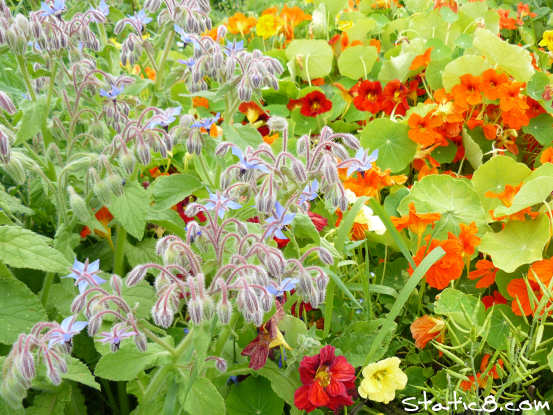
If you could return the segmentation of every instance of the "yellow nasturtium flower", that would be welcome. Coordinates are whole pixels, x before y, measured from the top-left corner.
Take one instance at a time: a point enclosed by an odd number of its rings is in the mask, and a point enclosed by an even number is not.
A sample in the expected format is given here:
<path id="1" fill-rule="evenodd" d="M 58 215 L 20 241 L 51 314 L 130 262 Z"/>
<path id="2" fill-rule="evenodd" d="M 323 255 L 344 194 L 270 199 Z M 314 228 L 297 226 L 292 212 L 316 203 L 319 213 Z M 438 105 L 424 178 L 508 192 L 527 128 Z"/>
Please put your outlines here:
<path id="1" fill-rule="evenodd" d="M 539 42 L 539 46 L 544 46 L 548 48 L 549 50 L 553 51 L 553 30 L 548 30 L 543 33 L 543 37 L 541 41 Z"/>
<path id="2" fill-rule="evenodd" d="M 408 379 L 406 374 L 399 368 L 400 359 L 396 357 L 391 357 L 368 365 L 362 369 L 363 380 L 358 388 L 359 395 L 363 398 L 386 404 L 395 399 L 395 391 L 403 389 L 406 387 Z"/>
<path id="3" fill-rule="evenodd" d="M 276 34 L 281 26 L 282 22 L 280 18 L 273 14 L 265 14 L 258 19 L 256 26 L 256 31 L 257 35 L 262 37 L 266 39 Z"/>

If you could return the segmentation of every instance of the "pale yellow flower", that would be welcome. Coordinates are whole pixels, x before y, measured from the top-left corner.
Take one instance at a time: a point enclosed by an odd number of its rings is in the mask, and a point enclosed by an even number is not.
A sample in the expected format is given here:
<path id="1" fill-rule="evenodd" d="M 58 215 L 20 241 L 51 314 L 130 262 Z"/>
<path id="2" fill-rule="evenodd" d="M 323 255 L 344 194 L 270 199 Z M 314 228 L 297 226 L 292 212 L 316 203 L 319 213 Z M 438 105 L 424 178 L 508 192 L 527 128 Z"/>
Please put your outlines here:
<path id="1" fill-rule="evenodd" d="M 364 377 L 358 389 L 359 394 L 362 398 L 387 404 L 394 399 L 396 390 L 400 390 L 406 387 L 408 379 L 405 373 L 399 367 L 400 359 L 396 357 L 392 357 L 370 364 L 363 368 L 362 375 Z"/>
<path id="2" fill-rule="evenodd" d="M 553 30 L 548 30 L 543 33 L 543 37 L 541 41 L 539 42 L 539 46 L 546 46 L 548 49 L 553 51 Z"/>
<path id="3" fill-rule="evenodd" d="M 262 37 L 266 39 L 276 34 L 279 30 L 282 25 L 282 19 L 274 14 L 265 14 L 258 19 L 256 26 L 256 31 L 257 35 Z"/>

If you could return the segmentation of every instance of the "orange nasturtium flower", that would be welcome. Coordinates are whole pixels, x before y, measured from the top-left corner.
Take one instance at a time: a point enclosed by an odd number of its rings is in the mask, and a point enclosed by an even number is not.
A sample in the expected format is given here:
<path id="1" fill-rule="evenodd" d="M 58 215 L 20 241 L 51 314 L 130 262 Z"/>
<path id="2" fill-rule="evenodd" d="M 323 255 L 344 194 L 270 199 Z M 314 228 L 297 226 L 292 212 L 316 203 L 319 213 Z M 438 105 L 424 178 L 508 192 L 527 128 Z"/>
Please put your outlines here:
<path id="1" fill-rule="evenodd" d="M 442 125 L 441 117 L 434 116 L 433 112 L 431 111 L 423 117 L 415 112 L 411 114 L 408 120 L 409 129 L 408 133 L 408 137 L 423 148 L 427 148 L 436 145 L 444 144 L 448 145 L 441 133 L 436 129 Z"/>
<path id="2" fill-rule="evenodd" d="M 506 207 L 510 207 L 512 205 L 512 201 L 517 192 L 521 189 L 522 183 L 518 184 L 520 185 L 514 186 L 507 183 L 503 192 L 497 193 L 490 191 L 485 192 L 485 197 L 492 198 L 498 198 Z"/>
<path id="3" fill-rule="evenodd" d="M 398 231 L 408 228 L 413 234 L 417 235 L 418 240 L 418 244 L 420 244 L 422 236 L 428 225 L 432 225 L 433 228 L 435 222 L 439 221 L 441 217 L 441 213 L 417 213 L 414 203 L 409 203 L 409 211 L 408 215 L 400 217 L 391 217 L 392 222 Z"/>
<path id="4" fill-rule="evenodd" d="M 492 261 L 483 259 L 476 262 L 476 270 L 472 271 L 468 274 L 468 278 L 472 280 L 476 279 L 481 278 L 476 284 L 476 288 L 486 288 L 492 285 L 495 281 L 496 276 L 498 269 L 494 265 Z"/>
<path id="5" fill-rule="evenodd" d="M 530 267 L 528 274 L 528 278 L 533 281 L 536 281 L 536 277 L 540 279 L 547 287 L 553 277 L 553 256 L 552 258 L 537 261 L 533 263 Z"/>
<path id="6" fill-rule="evenodd" d="M 459 239 L 463 246 L 463 254 L 469 258 L 474 254 L 476 246 L 480 245 L 481 239 L 477 235 L 478 230 L 474 221 L 470 225 L 462 224 L 461 222 L 460 226 L 461 232 L 460 230 Z"/>
<path id="7" fill-rule="evenodd" d="M 527 316 L 534 313 L 537 307 L 537 303 L 530 299 L 530 295 L 525 280 L 521 278 L 517 278 L 510 281 L 507 287 L 508 294 L 513 298 L 511 306 L 514 313 L 519 316 L 523 314 Z M 533 292 L 533 297 L 536 297 L 538 304 L 542 297 L 543 294 L 538 283 L 528 279 L 528 284 Z"/>
<path id="8" fill-rule="evenodd" d="M 547 147 L 542 153 L 540 157 L 540 161 L 542 164 L 549 163 L 553 163 L 553 147 Z"/>
<path id="9" fill-rule="evenodd" d="M 443 341 L 443 332 L 445 328 L 445 323 L 442 319 L 436 318 L 426 315 L 423 316 L 418 318 L 411 324 L 410 329 L 413 338 L 414 338 L 416 348 L 422 349 L 432 340 L 437 338 L 438 343 Z"/>
<path id="10" fill-rule="evenodd" d="M 405 175 L 400 175 L 390 176 L 391 169 L 381 170 L 378 166 L 374 165 L 369 171 L 365 171 L 363 175 L 357 173 L 347 178 L 346 171 L 348 169 L 339 169 L 339 174 L 345 188 L 354 192 L 356 196 L 360 197 L 363 196 L 380 197 L 380 192 L 383 188 L 398 184 L 402 184 L 406 182 L 407 178 Z"/>
<path id="11" fill-rule="evenodd" d="M 199 97 L 193 97 L 192 99 L 192 103 L 194 107 L 203 107 L 207 109 L 209 109 L 209 102 L 207 98 L 197 96 Z"/>
<path id="12" fill-rule="evenodd" d="M 254 26 L 255 28 L 256 22 L 255 17 L 245 16 L 242 12 L 238 12 L 228 18 L 227 28 L 231 34 L 240 34 L 243 36 L 249 33 Z"/>
<path id="13" fill-rule="evenodd" d="M 104 230 L 94 229 L 94 233 L 98 236 L 106 239 L 113 249 L 113 245 L 111 237 L 111 229 L 109 226 L 109 224 L 114 218 L 109 210 L 105 205 L 94 214 L 99 223 L 103 226 Z M 88 226 L 84 226 L 80 233 L 80 237 L 85 238 L 91 233 Z"/>
<path id="14" fill-rule="evenodd" d="M 430 267 L 425 277 L 427 283 L 431 287 L 441 290 L 447 287 L 451 281 L 456 280 L 461 277 L 464 268 L 462 243 L 455 236 L 449 232 L 448 239 L 443 241 L 432 239 L 428 246 L 421 246 L 413 258 L 414 262 L 418 266 L 426 256 L 430 252 L 437 247 L 441 247 L 445 251 L 445 255 Z M 410 266 L 408 271 L 411 276 L 414 271 L 414 269 Z"/>
<path id="15" fill-rule="evenodd" d="M 427 67 L 430 62 L 431 53 L 432 51 L 432 47 L 430 47 L 422 54 L 415 57 L 412 62 L 409 69 L 412 70 L 416 70 L 422 67 L 423 68 Z"/>
<path id="16" fill-rule="evenodd" d="M 475 106 L 482 102 L 481 89 L 481 78 L 470 74 L 465 74 L 460 77 L 461 82 L 452 88 L 451 93 L 455 101 L 455 103 L 462 107 L 466 107 L 469 105 Z"/>

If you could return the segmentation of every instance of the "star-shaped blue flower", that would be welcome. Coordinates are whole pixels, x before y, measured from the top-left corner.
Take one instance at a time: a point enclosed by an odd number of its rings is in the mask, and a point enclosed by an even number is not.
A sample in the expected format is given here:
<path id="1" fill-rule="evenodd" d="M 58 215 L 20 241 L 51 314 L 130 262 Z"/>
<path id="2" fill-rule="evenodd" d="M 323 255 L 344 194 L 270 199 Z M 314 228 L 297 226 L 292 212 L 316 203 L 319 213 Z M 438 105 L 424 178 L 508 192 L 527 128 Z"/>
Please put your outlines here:
<path id="1" fill-rule="evenodd" d="M 274 236 L 279 239 L 289 239 L 283 234 L 282 229 L 283 227 L 291 224 L 296 214 L 290 213 L 286 213 L 282 205 L 277 201 L 275 204 L 275 213 L 271 218 L 266 219 L 266 223 L 270 224 L 272 229 L 267 235 L 267 237 L 275 235 Z"/>
<path id="2" fill-rule="evenodd" d="M 305 186 L 301 195 L 300 196 L 299 200 L 300 204 L 304 203 L 306 201 L 310 201 L 316 198 L 319 187 L 318 179 L 314 179 L 312 182 Z"/>
<path id="3" fill-rule="evenodd" d="M 283 279 L 276 289 L 274 286 L 270 285 L 266 287 L 266 290 L 274 296 L 278 297 L 282 296 L 286 292 L 288 292 L 294 289 L 299 282 L 299 279 L 295 278 L 291 278 L 287 277 L 288 278 Z"/>
<path id="4" fill-rule="evenodd" d="M 75 321 L 75 316 L 69 316 L 62 321 L 59 328 L 52 329 L 49 333 L 49 339 L 48 348 L 49 348 L 56 344 L 60 344 L 69 343 L 73 337 L 82 331 L 88 324 L 88 322 L 82 321 Z"/>
<path id="5" fill-rule="evenodd" d="M 238 209 L 242 207 L 240 204 L 224 196 L 218 191 L 215 193 L 217 194 L 209 193 L 210 197 L 208 201 L 204 206 L 209 210 L 215 210 L 218 216 L 222 219 L 226 211 L 230 209 Z"/>
<path id="6" fill-rule="evenodd" d="M 124 88 L 122 87 L 118 87 L 112 84 L 111 89 L 112 90 L 107 91 L 103 89 L 100 89 L 99 94 L 100 96 L 114 100 L 122 93 Z"/>
<path id="7" fill-rule="evenodd" d="M 102 343 L 109 343 L 115 347 L 115 349 L 118 349 L 121 341 L 127 338 L 133 337 L 138 334 L 134 331 L 130 331 L 123 327 L 119 327 L 116 325 L 108 332 L 102 332 L 98 340 Z"/>
<path id="8" fill-rule="evenodd" d="M 96 275 L 99 271 L 99 266 L 100 262 L 99 259 L 91 263 L 89 263 L 87 258 L 83 264 L 76 259 L 75 258 L 71 273 L 63 278 L 72 278 L 76 281 L 75 283 L 78 287 L 80 293 L 84 292 L 90 284 L 95 286 L 103 284 L 106 281 Z"/>
<path id="9" fill-rule="evenodd" d="M 240 166 L 242 170 L 256 169 L 266 173 L 270 172 L 265 165 L 259 161 L 249 161 L 245 158 L 244 154 L 240 148 L 233 146 L 232 149 L 232 154 L 238 157 L 240 161 Z"/>
<path id="10" fill-rule="evenodd" d="M 65 0 L 55 0 L 53 5 L 52 6 L 47 2 L 42 2 L 41 5 L 41 9 L 40 11 L 43 16 L 47 16 L 58 15 L 62 14 L 65 10 Z"/>
<path id="11" fill-rule="evenodd" d="M 366 171 L 371 169 L 373 163 L 377 160 L 378 156 L 378 149 L 373 151 L 369 156 L 367 151 L 360 147 L 357 151 L 354 159 L 358 161 L 358 163 L 352 162 L 349 167 L 348 166 L 347 175 L 350 176 L 353 172 L 358 171 Z"/>
<path id="12" fill-rule="evenodd" d="M 230 54 L 235 54 L 243 50 L 244 50 L 244 41 L 238 41 L 238 43 L 235 39 L 233 42 L 227 42 L 224 53 L 228 56 L 232 55 Z"/>
<path id="13" fill-rule="evenodd" d="M 95 9 L 93 9 L 91 6 L 90 10 L 96 10 L 97 11 L 104 15 L 106 18 L 109 14 L 109 7 L 105 1 L 106 0 L 101 0 L 97 8 Z"/>
<path id="14" fill-rule="evenodd" d="M 185 65 L 189 68 L 193 67 L 195 65 L 196 61 L 192 58 L 191 58 L 187 60 L 180 59 L 176 61 L 179 63 Z"/>
<path id="15" fill-rule="evenodd" d="M 189 44 L 193 44 L 195 48 L 197 45 L 197 40 L 193 37 L 186 33 L 183 28 L 176 24 L 175 23 L 174 28 L 175 32 L 180 36 L 180 39 L 183 44 L 184 48 L 185 47 Z"/>
<path id="16" fill-rule="evenodd" d="M 176 120 L 176 116 L 180 115 L 182 107 L 180 106 L 176 107 L 172 107 L 167 109 L 161 114 L 157 114 L 154 120 L 148 124 L 148 129 L 152 129 L 158 126 L 166 127 L 170 124 Z"/>
<path id="17" fill-rule="evenodd" d="M 220 113 L 218 112 L 214 117 L 203 119 L 196 122 L 191 125 L 191 127 L 196 128 L 204 128 L 207 130 L 209 130 L 213 124 L 214 124 L 218 121 L 220 117 Z"/>

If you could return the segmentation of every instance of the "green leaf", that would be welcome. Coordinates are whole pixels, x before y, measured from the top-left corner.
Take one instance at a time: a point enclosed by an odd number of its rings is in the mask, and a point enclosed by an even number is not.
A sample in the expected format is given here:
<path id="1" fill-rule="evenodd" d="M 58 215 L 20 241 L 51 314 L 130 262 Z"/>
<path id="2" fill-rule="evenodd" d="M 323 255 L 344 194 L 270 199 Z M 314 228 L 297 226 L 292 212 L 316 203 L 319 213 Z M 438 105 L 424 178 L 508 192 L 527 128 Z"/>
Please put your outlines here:
<path id="1" fill-rule="evenodd" d="M 155 366 L 159 359 L 169 354 L 159 346 L 152 344 L 148 344 L 148 348 L 145 353 L 138 350 L 132 341 L 122 346 L 117 352 L 110 352 L 102 356 L 98 362 L 95 369 L 95 376 L 116 381 L 125 381 L 132 380 L 137 377 L 139 373 L 148 368 Z"/>
<path id="2" fill-rule="evenodd" d="M 445 67 L 442 73 L 442 84 L 447 91 L 450 91 L 452 87 L 460 82 L 460 77 L 465 74 L 471 74 L 477 76 L 492 66 L 483 57 L 476 55 L 463 55 L 448 63 Z"/>
<path id="3" fill-rule="evenodd" d="M 136 183 L 130 183 L 125 186 L 124 194 L 114 199 L 108 206 L 110 211 L 120 224 L 124 227 L 127 232 L 137 239 L 141 240 L 143 236 L 146 223 L 146 218 L 149 208 L 150 199 L 149 194 L 143 187 Z"/>
<path id="4" fill-rule="evenodd" d="M 339 12 L 346 6 L 347 0 L 314 0 L 314 4 L 318 6 L 321 3 L 325 5 L 325 9 L 327 12 L 331 17 L 335 15 Z"/>
<path id="5" fill-rule="evenodd" d="M 49 238 L 42 236 L 22 227 L 10 225 L 2 225 L 0 228 L 0 261 L 9 266 L 19 268 L 26 268 L 58 273 L 68 273 L 72 264 L 66 259 L 62 253 L 50 246 L 53 241 Z"/>
<path id="6" fill-rule="evenodd" d="M 305 80 L 310 80 L 328 75 L 332 69 L 333 57 L 333 53 L 332 49 L 325 40 L 300 39 L 291 41 L 286 50 L 286 56 L 293 64 L 297 69 L 297 73 Z"/>
<path id="7" fill-rule="evenodd" d="M 532 118 L 527 126 L 523 126 L 522 129 L 524 133 L 531 134 L 540 144 L 544 146 L 548 146 L 552 144 L 553 140 L 553 119 L 551 115 L 547 114 L 541 114 L 536 117 Z"/>
<path id="8" fill-rule="evenodd" d="M 71 356 L 67 363 L 68 370 L 66 374 L 62 374 L 62 378 L 72 380 L 79 383 L 86 385 L 97 390 L 101 390 L 100 386 L 95 380 L 95 379 L 87 365 L 78 359 Z"/>
<path id="9" fill-rule="evenodd" d="M 525 91 L 527 95 L 534 99 L 538 101 L 543 101 L 543 94 L 545 87 L 550 84 L 549 77 L 543 72 L 536 72 L 528 82 L 526 86 L 526 90 Z"/>
<path id="10" fill-rule="evenodd" d="M 170 174 L 172 175 L 159 177 L 148 187 L 148 191 L 152 196 L 155 203 L 156 209 L 163 210 L 170 208 L 194 192 L 204 187 L 200 180 L 196 176 L 189 174 Z"/>
<path id="11" fill-rule="evenodd" d="M 383 169 L 389 169 L 394 173 L 398 172 L 406 168 L 413 159 L 418 145 L 408 137 L 408 126 L 404 124 L 393 121 L 387 118 L 379 118 L 372 121 L 366 125 L 361 132 L 360 140 L 362 146 L 371 150 L 378 150 L 378 156 L 376 164 Z"/>
<path id="12" fill-rule="evenodd" d="M 155 302 L 156 297 L 154 288 L 146 281 L 143 281 L 139 284 L 132 287 L 127 287 L 126 284 L 122 287 L 122 295 L 123 297 L 131 308 L 137 306 L 135 315 L 139 318 L 148 318 L 151 314 L 151 310 Z"/>
<path id="13" fill-rule="evenodd" d="M 47 320 L 47 316 L 38 297 L 21 281 L 14 279 L 0 278 L 0 291 L 2 294 L 0 297 L 0 327 L 3 327 L 0 331 L 0 343 L 11 344 L 16 341 L 19 334 L 23 332 L 28 332 L 36 322 Z"/>
<path id="14" fill-rule="evenodd" d="M 486 225 L 487 217 L 479 198 L 472 186 L 467 180 L 454 178 L 448 175 L 430 175 L 425 177 L 413 186 L 410 194 L 402 200 L 398 208 L 401 215 L 406 215 L 408 211 L 408 205 L 413 202 L 418 213 L 426 213 L 436 212 L 441 214 L 441 219 L 435 226 L 435 238 L 447 238 L 448 232 L 459 233 L 459 223 L 469 224 L 474 221 L 477 226 Z"/>
<path id="15" fill-rule="evenodd" d="M 330 270 L 326 271 L 332 281 L 355 303 L 358 308 L 363 308 L 363 307 L 353 295 L 349 289 L 344 283 L 339 276 Z"/>
<path id="16" fill-rule="evenodd" d="M 272 391 L 269 381 L 262 377 L 257 377 L 251 376 L 237 385 L 233 386 L 226 400 L 227 410 L 228 415 L 283 415 L 284 402 Z"/>
<path id="17" fill-rule="evenodd" d="M 72 400 L 71 393 L 72 387 L 68 384 L 63 384 L 49 391 L 43 391 L 34 398 L 33 405 L 25 410 L 25 415 L 65 415 L 66 406 Z"/>
<path id="18" fill-rule="evenodd" d="M 286 376 L 280 368 L 272 361 L 267 361 L 265 366 L 257 371 L 256 372 L 270 381 L 272 390 L 282 399 L 290 405 L 294 406 L 294 393 L 301 385 L 299 377 L 296 373 Z"/>
<path id="19" fill-rule="evenodd" d="M 473 168 L 476 169 L 482 165 L 483 155 L 482 149 L 480 147 L 473 139 L 466 129 L 467 128 L 463 128 L 462 133 L 462 139 L 463 145 L 465 149 L 465 156 Z"/>
<path id="20" fill-rule="evenodd" d="M 320 237 L 319 233 L 316 228 L 311 219 L 308 215 L 304 214 L 297 214 L 294 218 L 293 223 L 294 235 L 296 239 L 302 239 L 307 238 L 312 241 L 318 245 L 320 242 Z"/>
<path id="21" fill-rule="evenodd" d="M 290 347 L 295 348 L 299 346 L 299 336 L 307 334 L 307 329 L 304 322 L 298 318 L 288 314 L 287 313 L 279 323 L 279 328 L 283 333 L 286 340 Z"/>
<path id="22" fill-rule="evenodd" d="M 257 129 L 250 125 L 232 124 L 224 123 L 223 126 L 224 135 L 226 140 L 238 145 L 241 149 L 245 149 L 249 145 L 255 147 L 262 142 L 262 138 Z"/>
<path id="23" fill-rule="evenodd" d="M 343 75 L 355 80 L 362 78 L 366 79 L 377 59 L 377 51 L 375 47 L 369 46 L 358 45 L 356 46 L 350 47 L 343 51 L 337 61 L 339 71 Z"/>
<path id="24" fill-rule="evenodd" d="M 222 415 L 226 414 L 225 401 L 217 389 L 210 380 L 199 376 L 194 382 L 184 404 L 184 409 L 192 415 L 200 414 L 211 415 Z"/>
<path id="25" fill-rule="evenodd" d="M 549 238 L 549 221 L 547 215 L 540 215 L 537 219 L 523 222 L 513 221 L 507 222 L 503 230 L 497 233 L 491 232 L 486 233 L 482 238 L 479 250 L 491 256 L 495 266 L 503 270 L 508 273 L 515 271 L 519 266 L 537 261 L 542 259 L 542 252 Z"/>
<path id="26" fill-rule="evenodd" d="M 466 294 L 461 291 L 451 288 L 446 288 L 441 292 L 439 297 L 434 306 L 434 311 L 438 314 L 446 315 L 454 318 L 456 322 L 468 328 L 481 326 L 486 317 L 484 305 L 478 297 Z M 467 317 L 471 320 L 467 321 L 466 317 Z"/>
<path id="27" fill-rule="evenodd" d="M 479 50 L 482 54 L 488 58 L 492 65 L 496 65 L 514 77 L 518 81 L 526 82 L 530 80 L 535 71 L 532 65 L 532 59 L 530 53 L 525 49 L 517 45 L 510 44 L 506 41 L 500 39 L 497 35 L 486 29 L 479 28 L 475 30 L 473 44 L 475 48 Z"/>
<path id="28" fill-rule="evenodd" d="M 47 114 L 46 107 L 46 96 L 43 95 L 37 99 L 38 100 L 29 104 L 24 111 L 20 122 L 18 125 L 15 143 L 17 145 L 27 141 L 38 133 L 41 129 L 45 122 Z"/>
<path id="29" fill-rule="evenodd" d="M 501 351 L 507 350 L 509 343 L 509 338 L 512 334 L 511 326 L 519 327 L 524 331 L 528 329 L 528 328 L 523 318 L 515 315 L 513 313 L 510 306 L 503 304 L 497 304 L 493 306 L 490 330 L 487 339 L 487 343 L 496 350 Z"/>
<path id="30" fill-rule="evenodd" d="M 389 335 L 395 324 L 395 319 L 403 308 L 412 292 L 422 279 L 433 264 L 445 255 L 445 251 L 441 247 L 437 247 L 430 252 L 421 262 L 415 270 L 413 274 L 401 290 L 392 308 L 386 316 L 381 328 L 372 344 L 370 349 L 365 359 L 365 365 L 374 361 L 376 353 L 381 346 L 386 335 Z"/>
<path id="31" fill-rule="evenodd" d="M 521 210 L 539 203 L 544 203 L 553 191 L 553 178 L 549 176 L 542 176 L 534 179 L 523 184 L 519 191 L 517 192 L 512 201 L 512 205 L 508 207 L 502 205 L 496 208 L 494 212 L 494 216 L 510 215 L 520 211 Z"/>

